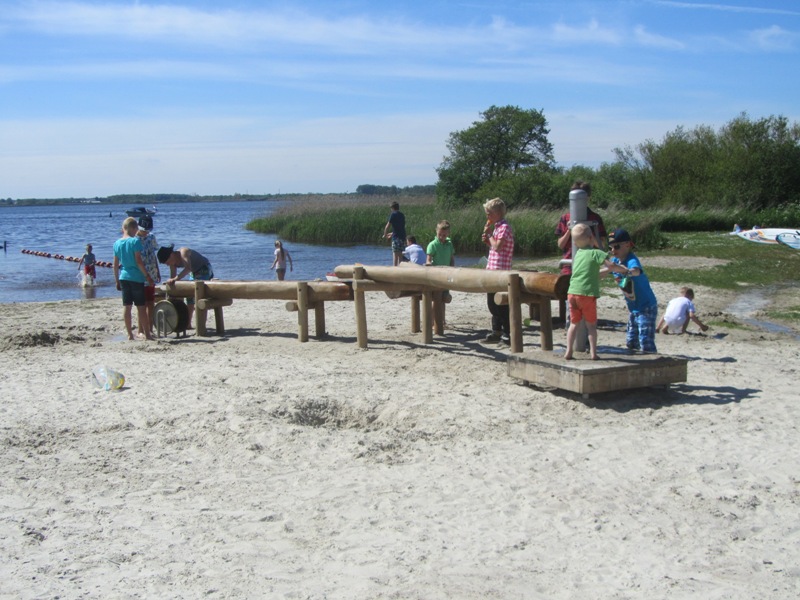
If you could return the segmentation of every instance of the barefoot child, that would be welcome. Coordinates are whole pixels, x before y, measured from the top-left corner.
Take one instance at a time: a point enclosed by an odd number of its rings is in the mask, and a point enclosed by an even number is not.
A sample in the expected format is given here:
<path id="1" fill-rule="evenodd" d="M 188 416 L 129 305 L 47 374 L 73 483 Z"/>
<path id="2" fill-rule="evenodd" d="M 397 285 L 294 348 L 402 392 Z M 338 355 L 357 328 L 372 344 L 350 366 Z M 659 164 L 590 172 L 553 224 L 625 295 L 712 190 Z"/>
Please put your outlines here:
<path id="1" fill-rule="evenodd" d="M 140 326 L 147 340 L 155 340 L 150 331 L 150 326 L 145 304 L 145 284 L 153 286 L 154 281 L 147 271 L 142 258 L 142 244 L 140 239 L 137 235 L 138 227 L 136 219 L 128 216 L 124 221 L 122 227 L 123 237 L 116 241 L 114 245 L 114 260 L 113 264 L 117 290 L 122 291 L 122 297 L 124 308 L 124 320 L 129 340 L 134 340 L 132 325 L 132 305 L 136 304 Z"/>
<path id="2" fill-rule="evenodd" d="M 573 358 L 574 345 L 580 321 L 585 321 L 588 337 L 591 360 L 597 360 L 597 316 L 596 301 L 600 294 L 600 276 L 602 267 L 604 272 L 612 271 L 624 274 L 628 270 L 610 261 L 606 252 L 595 247 L 596 241 L 591 230 L 587 225 L 580 223 L 572 227 L 571 237 L 578 249 L 572 264 L 572 271 L 568 293 L 568 300 L 570 315 L 570 324 L 567 334 L 567 346 L 564 359 L 569 360 Z"/>
<path id="3" fill-rule="evenodd" d="M 701 322 L 696 315 L 695 305 L 693 304 L 694 294 L 692 289 L 684 286 L 680 290 L 680 296 L 672 299 L 668 304 L 664 315 L 659 322 L 656 331 L 664 334 L 673 333 L 685 333 L 690 320 L 695 322 L 700 328 L 704 332 L 708 330 L 708 326 Z"/>

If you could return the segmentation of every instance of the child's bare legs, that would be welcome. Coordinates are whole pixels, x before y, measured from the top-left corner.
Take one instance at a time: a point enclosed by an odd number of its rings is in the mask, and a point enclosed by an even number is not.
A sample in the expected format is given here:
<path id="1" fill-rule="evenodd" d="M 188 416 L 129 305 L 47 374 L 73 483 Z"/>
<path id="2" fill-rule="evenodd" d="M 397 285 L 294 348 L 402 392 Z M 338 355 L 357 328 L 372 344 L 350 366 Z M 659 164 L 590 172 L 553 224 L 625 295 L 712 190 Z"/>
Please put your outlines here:
<path id="1" fill-rule="evenodd" d="M 567 332 L 567 345 L 565 355 L 565 360 L 571 360 L 573 357 L 573 351 L 574 345 L 577 335 L 578 326 L 580 322 L 571 321 L 570 325 Z"/>
<path id="2" fill-rule="evenodd" d="M 125 305 L 123 313 L 125 325 L 129 340 L 134 340 L 134 337 L 132 327 L 132 305 Z"/>
<path id="3" fill-rule="evenodd" d="M 140 328 L 140 332 L 144 335 L 147 340 L 155 340 L 150 329 L 150 323 L 149 318 L 147 312 L 147 308 L 144 304 L 140 306 L 137 306 L 138 317 L 138 321 Z M 132 337 L 129 339 L 133 339 Z"/>
<path id="4" fill-rule="evenodd" d="M 597 326 L 596 322 L 592 323 L 586 322 L 587 333 L 590 350 L 590 356 L 592 360 L 598 360 L 599 358 L 597 351 Z"/>
<path id="5" fill-rule="evenodd" d="M 192 321 L 195 310 L 194 303 L 187 303 L 188 320 L 187 325 L 187 329 L 193 329 Z"/>
<path id="6" fill-rule="evenodd" d="M 152 336 L 153 330 L 152 331 L 154 315 L 153 317 L 154 307 L 154 303 L 146 302 L 145 307 L 149 328 L 138 316 L 138 331 L 140 336 L 145 336 L 145 332 L 149 332 Z"/>

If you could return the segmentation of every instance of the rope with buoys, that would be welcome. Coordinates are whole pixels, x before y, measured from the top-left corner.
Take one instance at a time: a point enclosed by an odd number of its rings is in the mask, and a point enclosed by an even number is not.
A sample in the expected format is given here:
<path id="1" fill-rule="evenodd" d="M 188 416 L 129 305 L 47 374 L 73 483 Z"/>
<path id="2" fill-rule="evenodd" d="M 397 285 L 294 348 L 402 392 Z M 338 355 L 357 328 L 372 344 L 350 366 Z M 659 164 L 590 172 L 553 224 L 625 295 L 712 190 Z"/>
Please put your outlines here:
<path id="1" fill-rule="evenodd" d="M 20 253 L 43 257 L 57 259 L 80 263 L 82 257 L 67 256 L 60 254 L 26 249 L 22 249 Z M 108 261 L 96 261 L 94 266 L 113 268 L 113 263 Z"/>

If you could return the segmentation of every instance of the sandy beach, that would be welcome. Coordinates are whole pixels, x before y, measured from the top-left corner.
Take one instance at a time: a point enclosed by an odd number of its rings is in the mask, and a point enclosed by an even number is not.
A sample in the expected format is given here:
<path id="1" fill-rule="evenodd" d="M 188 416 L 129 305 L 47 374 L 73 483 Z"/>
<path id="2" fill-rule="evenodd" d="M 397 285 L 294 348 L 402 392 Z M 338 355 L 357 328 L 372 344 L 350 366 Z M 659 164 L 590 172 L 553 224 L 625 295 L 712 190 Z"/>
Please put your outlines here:
<path id="1" fill-rule="evenodd" d="M 445 334 L 428 347 L 409 328 L 409 300 L 368 294 L 369 349 L 357 349 L 353 304 L 341 302 L 326 305 L 327 339 L 297 342 L 297 314 L 287 312 L 282 301 L 237 301 L 224 311 L 228 336 L 127 342 L 120 299 L 0 305 L 0 365 L 2 433 L 0 476 L 0 596 L 7 598 L 339 598 L 466 599 L 669 598 L 782 599 L 800 596 L 800 484 L 797 387 L 800 346 L 797 333 L 771 333 L 749 327 L 713 328 L 705 335 L 658 336 L 659 352 L 689 358 L 687 383 L 590 397 L 527 386 L 507 376 L 507 348 L 481 343 L 490 322 L 484 296 L 453 292 Z M 624 347 L 625 306 L 619 295 L 600 298 L 600 349 Z M 725 311 L 736 299 L 731 293 L 694 288 L 702 320 L 738 320 Z M 123 390 L 109 393 L 92 386 L 89 373 L 99 363 L 125 374 Z M 654 284 L 662 311 L 678 286 Z M 525 351 L 538 350 L 538 328 L 530 327 L 524 335 Z M 796 288 L 775 301 L 798 304 Z M 556 352 L 564 352 L 565 334 L 555 333 Z"/>

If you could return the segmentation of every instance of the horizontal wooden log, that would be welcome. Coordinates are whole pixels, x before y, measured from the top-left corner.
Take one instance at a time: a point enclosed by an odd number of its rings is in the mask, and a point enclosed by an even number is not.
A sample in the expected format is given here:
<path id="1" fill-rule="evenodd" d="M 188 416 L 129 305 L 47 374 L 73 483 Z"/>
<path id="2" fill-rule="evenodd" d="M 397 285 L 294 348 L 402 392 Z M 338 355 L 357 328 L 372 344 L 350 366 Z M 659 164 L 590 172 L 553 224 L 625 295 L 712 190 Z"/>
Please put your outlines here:
<path id="1" fill-rule="evenodd" d="M 510 272 L 519 274 L 521 293 L 546 295 L 558 299 L 566 299 L 567 290 L 569 285 L 569 276 L 535 271 L 498 271 L 458 267 L 423 267 L 410 268 L 360 265 L 364 270 L 364 277 L 377 282 L 426 285 L 442 290 L 452 290 L 473 293 L 487 293 L 507 291 Z M 342 265 L 336 267 L 334 271 L 338 277 L 352 278 L 354 265 Z"/>
<path id="2" fill-rule="evenodd" d="M 552 300 L 552 297 L 548 295 L 532 294 L 523 293 L 520 297 L 521 304 L 538 304 L 546 300 Z M 497 292 L 494 296 L 495 303 L 499 305 L 507 305 L 509 302 L 507 292 Z"/>
<path id="3" fill-rule="evenodd" d="M 234 299 L 224 299 L 208 298 L 204 298 L 196 301 L 196 308 L 200 310 L 207 310 L 230 306 L 232 305 Z"/>
<path id="4" fill-rule="evenodd" d="M 206 296 L 210 298 L 233 299 L 266 299 L 289 300 L 297 299 L 297 282 L 289 281 L 222 281 L 213 280 L 204 282 Z M 308 283 L 308 296 L 310 302 L 336 300 L 352 300 L 352 290 L 347 284 L 339 282 L 315 281 Z M 179 281 L 171 285 L 164 285 L 163 287 L 167 295 L 175 297 L 194 297 L 194 281 Z"/>
<path id="5" fill-rule="evenodd" d="M 285 308 L 287 312 L 299 312 L 299 305 L 297 301 L 287 301 L 285 304 Z M 316 303 L 310 303 L 307 308 L 309 309 L 315 309 L 317 305 Z"/>

